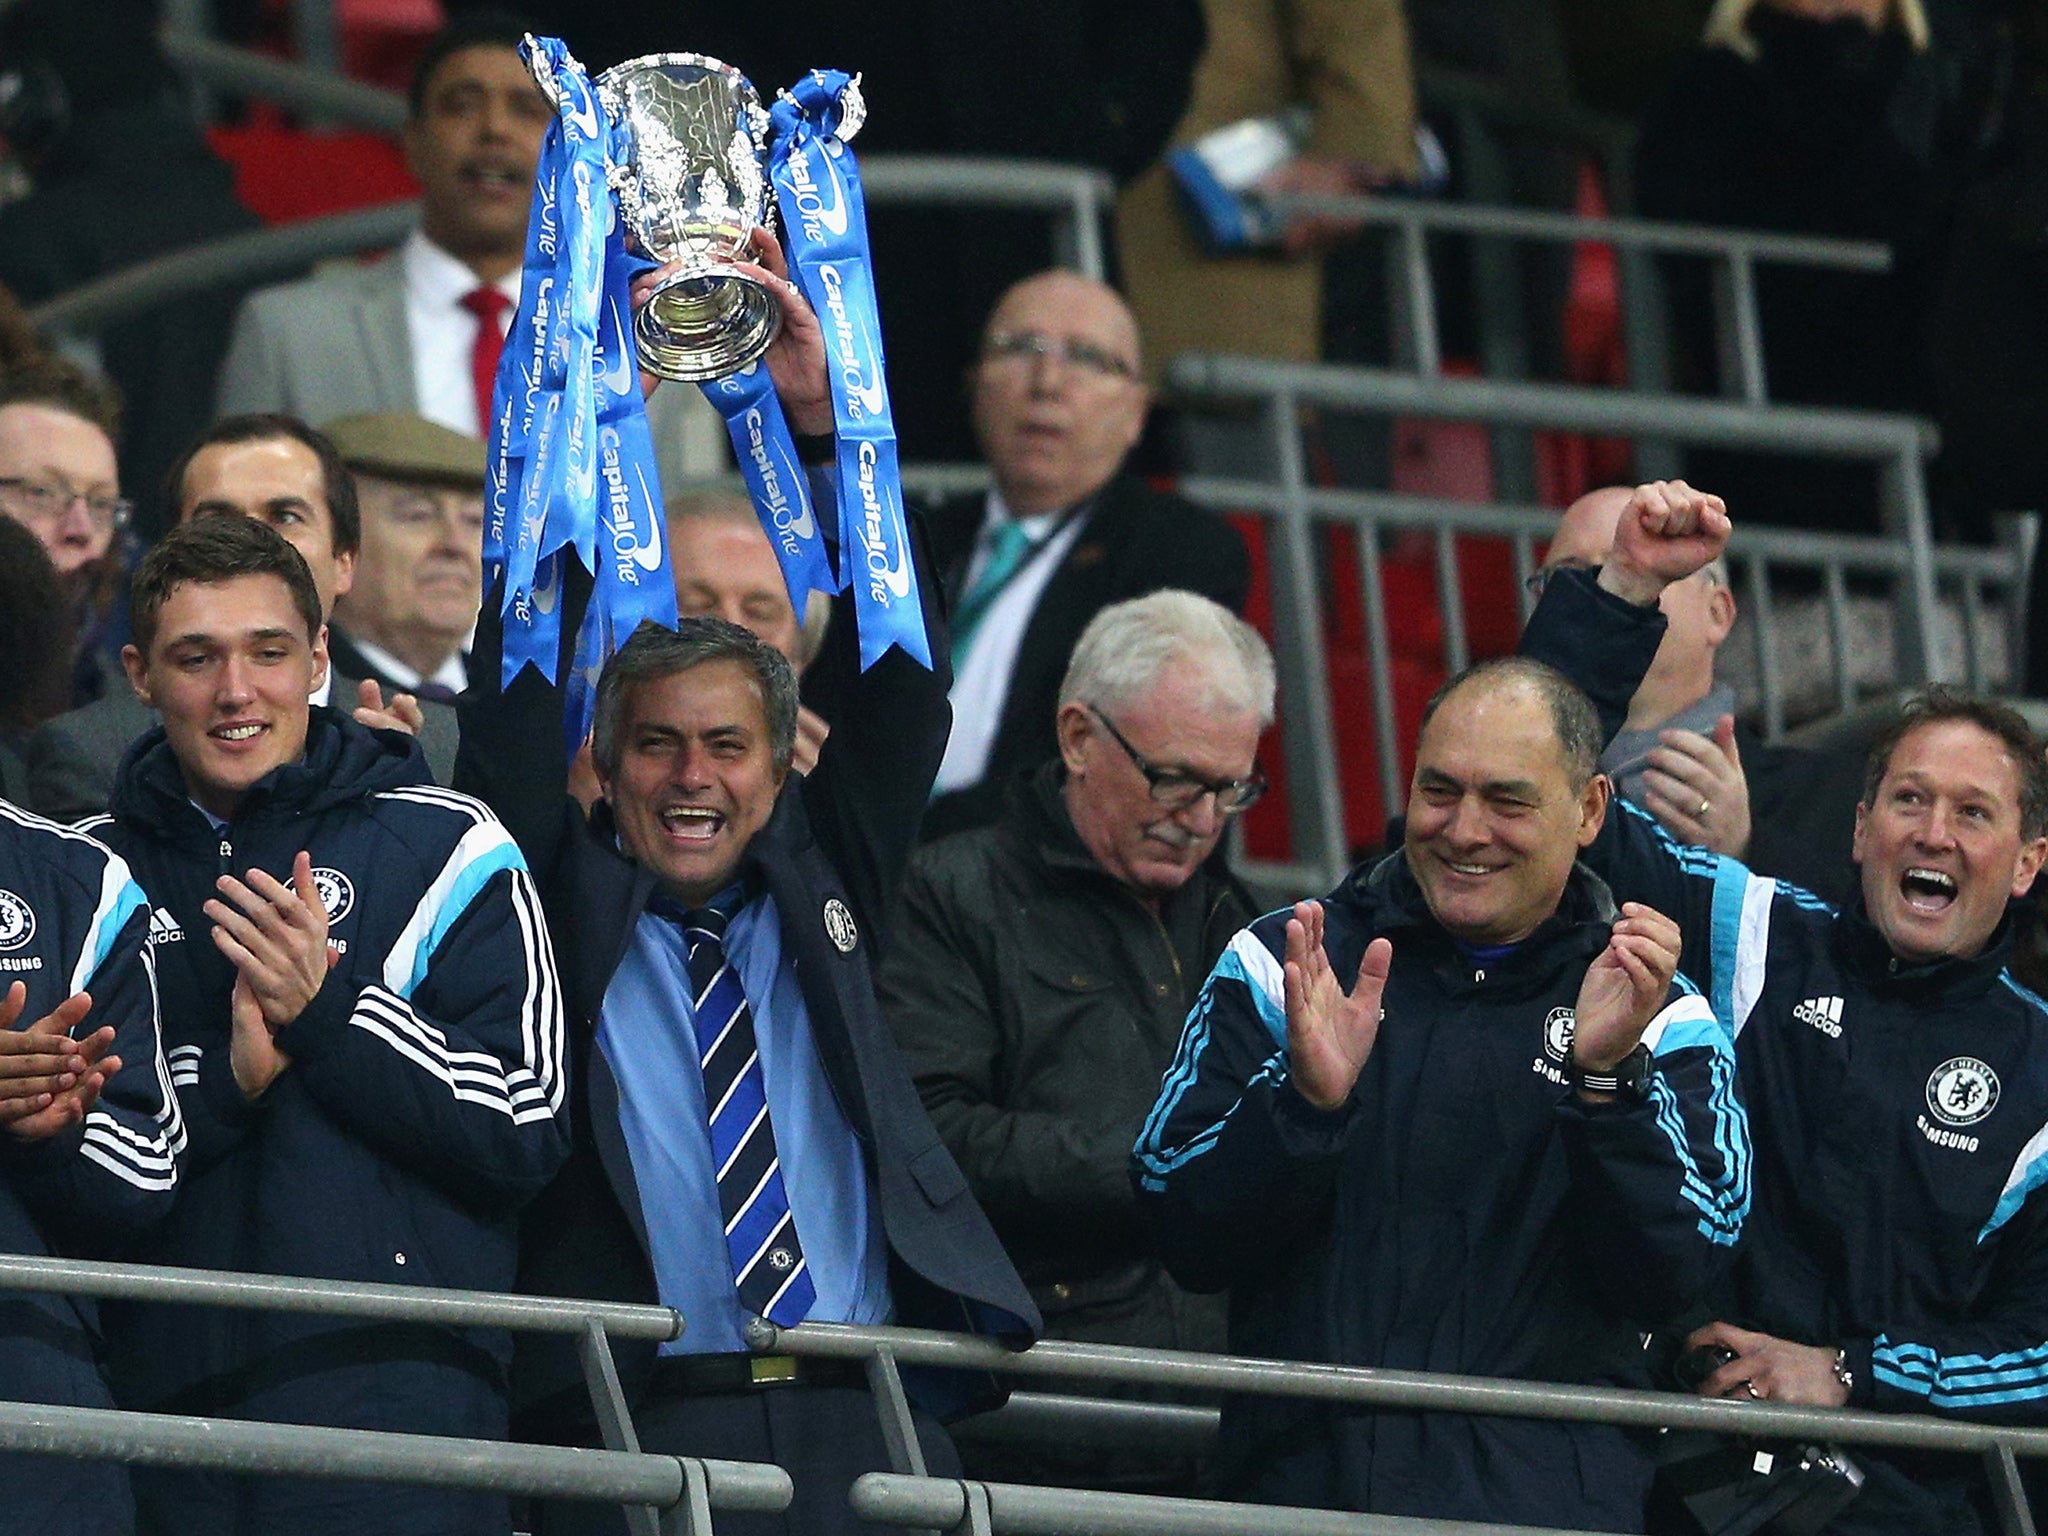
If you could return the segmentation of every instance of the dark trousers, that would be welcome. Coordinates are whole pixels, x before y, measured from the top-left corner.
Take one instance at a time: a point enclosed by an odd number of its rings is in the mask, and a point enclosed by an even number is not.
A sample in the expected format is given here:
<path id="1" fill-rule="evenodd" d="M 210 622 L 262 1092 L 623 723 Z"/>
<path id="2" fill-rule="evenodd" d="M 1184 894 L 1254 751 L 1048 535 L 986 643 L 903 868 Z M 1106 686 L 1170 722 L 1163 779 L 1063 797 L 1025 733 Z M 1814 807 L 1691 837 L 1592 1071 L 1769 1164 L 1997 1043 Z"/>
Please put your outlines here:
<path id="1" fill-rule="evenodd" d="M 643 1451 L 702 1458 L 770 1462 L 787 1469 L 794 1485 L 794 1501 L 780 1516 L 713 1512 L 718 1536 L 880 1536 L 895 1529 L 856 1519 L 847 1500 L 852 1482 L 864 1472 L 891 1470 L 873 1400 L 865 1389 L 798 1385 L 694 1396 L 660 1395 L 642 1403 L 633 1416 Z M 625 1525 L 620 1508 L 583 1502 L 547 1501 L 535 1507 L 533 1536 L 623 1536 Z M 918 1412 L 913 1415 L 930 1474 L 958 1478 L 961 1469 L 949 1437 L 936 1421 Z"/>

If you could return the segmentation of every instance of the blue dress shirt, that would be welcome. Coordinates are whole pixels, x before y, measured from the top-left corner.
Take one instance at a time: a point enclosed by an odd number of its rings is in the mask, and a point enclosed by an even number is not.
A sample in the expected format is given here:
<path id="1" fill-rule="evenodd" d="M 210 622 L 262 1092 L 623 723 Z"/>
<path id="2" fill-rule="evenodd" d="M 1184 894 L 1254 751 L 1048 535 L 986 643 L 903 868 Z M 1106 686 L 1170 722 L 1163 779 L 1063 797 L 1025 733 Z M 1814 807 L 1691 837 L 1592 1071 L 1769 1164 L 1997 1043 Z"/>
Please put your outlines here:
<path id="1" fill-rule="evenodd" d="M 621 1127 L 634 1171 L 661 1302 L 684 1314 L 685 1336 L 660 1346 L 663 1354 L 743 1351 L 746 1313 L 737 1300 L 718 1196 L 682 933 L 672 922 L 644 913 L 603 1000 L 596 1041 L 618 1084 Z M 892 1319 L 884 1238 L 861 1147 L 826 1078 L 793 966 L 783 957 L 778 912 L 772 897 L 762 893 L 732 917 L 723 948 L 737 967 L 753 1013 L 770 1115 L 788 1196 L 816 1293 L 811 1320 L 876 1324 Z"/>

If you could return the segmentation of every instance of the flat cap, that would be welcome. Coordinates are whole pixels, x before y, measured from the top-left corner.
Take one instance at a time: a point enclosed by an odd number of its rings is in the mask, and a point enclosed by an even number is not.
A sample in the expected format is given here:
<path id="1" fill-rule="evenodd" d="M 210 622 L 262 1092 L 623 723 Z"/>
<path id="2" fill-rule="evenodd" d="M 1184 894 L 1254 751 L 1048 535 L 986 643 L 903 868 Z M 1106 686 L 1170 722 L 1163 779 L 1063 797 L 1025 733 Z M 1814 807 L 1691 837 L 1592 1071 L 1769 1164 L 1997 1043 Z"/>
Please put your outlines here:
<path id="1" fill-rule="evenodd" d="M 337 418 L 323 427 L 349 470 L 399 482 L 433 484 L 480 490 L 486 479 L 486 451 L 482 442 L 412 413 L 386 412 L 356 414 Z"/>

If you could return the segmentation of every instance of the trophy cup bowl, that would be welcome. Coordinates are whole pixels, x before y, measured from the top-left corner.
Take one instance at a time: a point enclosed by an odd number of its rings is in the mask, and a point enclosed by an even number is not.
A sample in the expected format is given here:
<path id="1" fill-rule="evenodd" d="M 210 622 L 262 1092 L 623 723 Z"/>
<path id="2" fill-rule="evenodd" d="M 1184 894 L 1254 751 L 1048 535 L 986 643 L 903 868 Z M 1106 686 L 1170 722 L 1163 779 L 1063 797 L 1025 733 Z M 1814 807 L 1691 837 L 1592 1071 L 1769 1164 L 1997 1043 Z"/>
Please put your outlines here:
<path id="1" fill-rule="evenodd" d="M 762 356 L 781 326 L 781 309 L 765 284 L 726 265 L 733 259 L 752 259 L 751 231 L 767 224 L 772 210 L 763 165 L 768 118 L 751 83 L 734 67 L 700 54 L 674 53 L 637 57 L 603 72 L 594 82 L 600 104 L 617 131 L 611 183 L 621 215 L 642 253 L 665 264 L 682 261 L 682 269 L 664 278 L 633 321 L 642 365 L 666 379 L 698 383 L 727 376 Z"/>

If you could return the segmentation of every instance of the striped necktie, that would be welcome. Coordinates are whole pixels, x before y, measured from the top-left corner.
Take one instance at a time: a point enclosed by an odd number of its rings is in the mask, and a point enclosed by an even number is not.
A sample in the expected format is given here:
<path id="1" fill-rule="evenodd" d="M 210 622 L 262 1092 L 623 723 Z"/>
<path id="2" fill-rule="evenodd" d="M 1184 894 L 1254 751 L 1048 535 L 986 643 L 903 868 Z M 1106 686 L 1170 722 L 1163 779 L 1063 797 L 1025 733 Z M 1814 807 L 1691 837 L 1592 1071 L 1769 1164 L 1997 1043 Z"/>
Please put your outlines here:
<path id="1" fill-rule="evenodd" d="M 726 1240 L 740 1303 L 750 1312 L 785 1327 L 804 1320 L 816 1297 L 790 1208 L 769 1115 L 752 1013 L 738 972 L 727 958 L 722 943 L 729 920 L 745 901 L 744 889 L 735 885 L 704 907 L 680 912 L 671 907 L 660 913 L 678 921 L 686 940 L 686 967 L 693 987 L 694 1029 L 701 1059 L 710 1138 Z"/>

